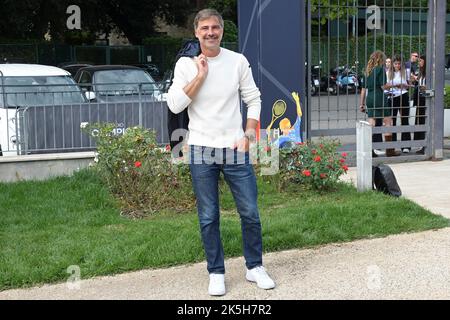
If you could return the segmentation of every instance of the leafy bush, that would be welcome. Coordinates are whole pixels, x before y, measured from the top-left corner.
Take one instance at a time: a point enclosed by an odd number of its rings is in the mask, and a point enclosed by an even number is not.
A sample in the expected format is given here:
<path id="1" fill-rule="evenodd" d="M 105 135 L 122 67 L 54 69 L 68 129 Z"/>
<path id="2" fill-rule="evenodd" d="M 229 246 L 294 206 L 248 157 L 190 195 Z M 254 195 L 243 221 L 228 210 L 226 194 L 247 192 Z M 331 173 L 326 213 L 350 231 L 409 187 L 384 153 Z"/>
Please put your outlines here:
<path id="1" fill-rule="evenodd" d="M 304 185 L 305 187 L 318 190 L 331 189 L 335 186 L 341 175 L 347 172 L 348 168 L 346 164 L 346 153 L 338 154 L 337 149 L 340 145 L 339 141 L 322 139 L 318 142 L 298 143 L 289 148 L 282 148 L 280 151 L 280 180 L 283 185 L 295 183 Z"/>
<path id="2" fill-rule="evenodd" d="M 287 187 L 294 185 L 299 185 L 307 189 L 320 190 L 329 190 L 335 187 L 341 175 L 347 172 L 348 168 L 346 161 L 347 153 L 338 154 L 337 149 L 340 145 L 339 141 L 322 139 L 318 142 L 298 143 L 279 149 L 279 170 L 276 174 L 264 176 L 263 177 L 266 182 L 276 184 L 279 191 L 286 190 Z M 255 169 L 261 176 L 262 174 L 261 168 L 264 164 L 264 158 L 268 159 L 274 151 L 271 147 L 266 146 L 259 150 L 259 158 Z M 263 151 L 270 154 L 267 156 L 261 156 Z"/>
<path id="3" fill-rule="evenodd" d="M 450 86 L 445 86 L 445 90 L 444 103 L 444 108 L 449 109 L 450 109 Z"/>
<path id="4" fill-rule="evenodd" d="M 225 42 L 238 42 L 238 29 L 236 25 L 232 21 L 228 20 L 224 20 L 224 33 L 222 41 Z"/>
<path id="5" fill-rule="evenodd" d="M 123 214 L 136 218 L 165 209 L 180 211 L 192 208 L 195 203 L 188 166 L 182 163 L 174 164 L 171 160 L 171 154 L 163 148 L 158 147 L 155 133 L 139 127 L 127 128 L 123 134 L 119 134 L 115 124 L 93 124 L 88 126 L 84 130 L 90 133 L 96 141 L 98 154 L 96 167 L 107 185 L 120 202 Z"/>

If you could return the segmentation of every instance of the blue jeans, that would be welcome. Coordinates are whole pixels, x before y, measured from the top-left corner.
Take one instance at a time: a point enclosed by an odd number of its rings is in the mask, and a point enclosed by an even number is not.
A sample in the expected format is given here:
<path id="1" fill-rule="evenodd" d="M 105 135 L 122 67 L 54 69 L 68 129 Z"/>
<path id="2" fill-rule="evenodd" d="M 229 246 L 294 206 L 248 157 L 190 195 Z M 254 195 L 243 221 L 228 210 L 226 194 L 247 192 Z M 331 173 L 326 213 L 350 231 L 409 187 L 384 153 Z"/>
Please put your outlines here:
<path id="1" fill-rule="evenodd" d="M 256 178 L 252 166 L 249 161 L 249 154 L 229 149 L 209 148 L 198 146 L 191 146 L 190 159 L 190 167 L 194 189 L 197 199 L 197 206 L 202 240 L 206 255 L 208 272 L 221 274 L 225 273 L 223 248 L 220 233 L 220 223 L 219 206 L 218 185 L 220 172 L 222 172 L 226 181 L 230 188 L 240 217 L 243 243 L 243 250 L 247 268 L 251 269 L 262 265 L 262 243 L 261 226 L 257 204 L 257 191 Z"/>

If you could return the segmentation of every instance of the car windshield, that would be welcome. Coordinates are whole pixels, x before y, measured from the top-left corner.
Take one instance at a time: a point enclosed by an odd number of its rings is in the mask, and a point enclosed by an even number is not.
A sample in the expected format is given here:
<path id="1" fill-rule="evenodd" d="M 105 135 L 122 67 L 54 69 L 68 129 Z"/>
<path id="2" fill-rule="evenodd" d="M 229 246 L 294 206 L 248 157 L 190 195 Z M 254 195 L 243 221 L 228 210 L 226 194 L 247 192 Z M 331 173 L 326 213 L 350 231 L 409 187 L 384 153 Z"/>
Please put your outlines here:
<path id="1" fill-rule="evenodd" d="M 6 105 L 13 107 L 22 106 L 45 105 L 75 104 L 85 102 L 85 100 L 80 89 L 72 78 L 68 76 L 36 76 L 32 77 L 3 77 L 3 85 Z"/>
<path id="2" fill-rule="evenodd" d="M 95 72 L 94 77 L 95 91 L 101 94 L 114 94 L 115 92 L 119 92 L 119 94 L 136 93 L 139 91 L 139 84 L 142 84 L 142 88 L 145 93 L 152 94 L 158 94 L 159 90 L 155 83 L 154 79 L 147 73 L 143 70 L 127 69 L 123 69 L 119 70 L 104 70 Z"/>

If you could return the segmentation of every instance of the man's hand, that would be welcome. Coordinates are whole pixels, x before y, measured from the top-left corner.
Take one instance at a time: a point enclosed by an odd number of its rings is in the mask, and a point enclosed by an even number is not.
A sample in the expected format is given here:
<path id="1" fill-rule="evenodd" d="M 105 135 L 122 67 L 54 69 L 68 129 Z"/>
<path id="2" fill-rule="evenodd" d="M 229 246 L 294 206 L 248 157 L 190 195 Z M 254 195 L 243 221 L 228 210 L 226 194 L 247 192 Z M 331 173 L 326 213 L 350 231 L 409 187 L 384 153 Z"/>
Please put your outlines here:
<path id="1" fill-rule="evenodd" d="M 187 85 L 183 88 L 183 89 L 186 94 L 190 99 L 194 99 L 198 93 L 207 77 L 208 71 L 208 65 L 206 56 L 202 54 L 201 54 L 197 57 L 195 57 L 196 67 L 197 65 L 198 72 L 197 76 Z"/>
<path id="2" fill-rule="evenodd" d="M 206 56 L 204 54 L 200 54 L 197 58 L 196 56 L 196 61 L 198 72 L 198 76 L 205 78 L 207 78 L 206 77 L 208 73 L 208 64 Z"/>
<path id="3" fill-rule="evenodd" d="M 239 140 L 233 145 L 232 149 L 237 149 L 237 151 L 242 152 L 248 152 L 249 150 L 250 143 L 248 137 L 245 136 Z"/>

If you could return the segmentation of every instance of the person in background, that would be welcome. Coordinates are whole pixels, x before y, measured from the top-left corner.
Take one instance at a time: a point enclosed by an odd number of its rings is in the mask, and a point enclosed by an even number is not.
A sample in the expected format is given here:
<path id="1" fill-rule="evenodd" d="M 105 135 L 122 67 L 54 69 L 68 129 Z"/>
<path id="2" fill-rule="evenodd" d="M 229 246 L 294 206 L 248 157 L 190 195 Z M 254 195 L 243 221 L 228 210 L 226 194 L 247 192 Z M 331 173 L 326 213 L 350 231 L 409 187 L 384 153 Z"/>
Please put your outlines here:
<path id="1" fill-rule="evenodd" d="M 365 72 L 364 86 L 361 90 L 360 99 L 360 111 L 367 113 L 369 122 L 371 126 L 376 126 L 377 122 L 377 119 L 382 119 L 384 126 L 392 126 L 392 109 L 389 105 L 383 92 L 383 90 L 387 90 L 391 88 L 391 85 L 386 82 L 386 73 L 384 69 L 385 59 L 384 53 L 380 51 L 375 51 L 370 56 Z M 395 149 L 389 148 L 385 150 L 387 156 L 395 156 Z M 372 138 L 373 142 L 382 142 L 382 136 L 373 135 Z M 385 133 L 385 140 L 387 142 L 392 141 L 392 133 Z M 373 152 L 373 156 L 377 156 L 377 154 Z"/>
<path id="2" fill-rule="evenodd" d="M 418 64 L 419 56 L 418 52 L 415 52 L 415 51 L 411 53 L 410 60 L 406 62 L 405 63 L 405 68 L 408 69 L 409 69 L 409 73 L 411 76 L 411 80 L 416 81 L 417 81 L 419 69 Z"/>
<path id="3" fill-rule="evenodd" d="M 409 70 L 405 66 L 400 55 L 393 56 L 391 67 L 387 74 L 387 81 L 390 88 L 384 92 L 389 96 L 392 107 L 393 126 L 396 126 L 396 117 L 399 112 L 401 120 L 401 125 L 409 126 L 409 87 L 410 89 L 409 81 L 410 77 Z M 401 141 L 411 141 L 411 132 L 402 132 L 401 137 Z M 409 153 L 411 148 L 409 147 L 402 148 L 402 152 Z M 397 141 L 397 135 L 395 132 L 392 137 L 393 141 Z"/>
<path id="4" fill-rule="evenodd" d="M 391 66 L 391 58 L 387 57 L 385 63 L 385 71 L 386 73 L 390 70 Z"/>
<path id="5" fill-rule="evenodd" d="M 413 101 L 414 99 L 414 106 L 416 106 L 416 112 L 415 125 L 424 125 L 426 121 L 426 102 L 425 98 L 423 94 L 426 88 L 426 55 L 421 55 L 419 59 L 419 70 L 417 80 L 415 83 Z M 422 132 L 414 132 L 414 140 L 425 140 L 425 132 L 421 131 Z M 425 154 L 425 150 L 423 146 L 416 152 L 419 154 Z"/>

